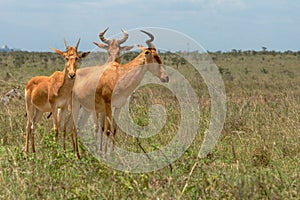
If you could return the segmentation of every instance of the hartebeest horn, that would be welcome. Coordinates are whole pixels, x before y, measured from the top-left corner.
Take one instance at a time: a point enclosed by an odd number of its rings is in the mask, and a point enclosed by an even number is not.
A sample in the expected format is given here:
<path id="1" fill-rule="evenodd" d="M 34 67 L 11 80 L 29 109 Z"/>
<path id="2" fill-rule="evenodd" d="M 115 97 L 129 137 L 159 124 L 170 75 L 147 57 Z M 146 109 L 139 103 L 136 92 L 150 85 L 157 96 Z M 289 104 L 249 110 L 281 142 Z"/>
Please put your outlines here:
<path id="1" fill-rule="evenodd" d="M 121 29 L 124 35 L 125 36 L 121 39 L 117 40 L 119 44 L 121 44 L 125 42 L 128 38 L 128 33 L 123 29 Z"/>
<path id="2" fill-rule="evenodd" d="M 143 30 L 139 30 L 142 32 L 146 34 L 150 37 L 150 39 L 146 41 L 146 45 L 147 44 L 149 48 L 155 48 L 154 44 L 151 42 L 154 40 L 154 36 L 150 33 Z"/>
<path id="3" fill-rule="evenodd" d="M 80 42 L 80 37 L 77 42 L 75 47 L 77 51 L 78 47 L 78 46 Z"/>
<path id="4" fill-rule="evenodd" d="M 69 45 L 65 38 L 64 37 L 64 41 L 66 49 L 70 48 L 69 47 Z"/>
<path id="5" fill-rule="evenodd" d="M 105 34 L 109 27 L 107 27 L 104 31 L 100 32 L 99 37 L 101 40 L 103 42 L 107 44 L 111 43 L 110 42 L 110 40 L 109 40 L 105 38 L 104 39 L 104 34 Z"/>

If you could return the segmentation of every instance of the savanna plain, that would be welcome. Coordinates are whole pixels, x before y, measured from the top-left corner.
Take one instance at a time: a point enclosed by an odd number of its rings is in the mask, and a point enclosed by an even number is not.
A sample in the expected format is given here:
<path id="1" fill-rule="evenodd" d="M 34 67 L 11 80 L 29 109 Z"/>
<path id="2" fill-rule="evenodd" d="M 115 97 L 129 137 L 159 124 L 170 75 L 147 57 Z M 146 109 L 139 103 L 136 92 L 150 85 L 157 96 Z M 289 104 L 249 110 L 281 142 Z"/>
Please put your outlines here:
<path id="1" fill-rule="evenodd" d="M 209 52 L 211 59 L 218 67 L 225 86 L 227 111 L 225 123 L 218 142 L 212 152 L 200 160 L 198 153 L 209 125 L 212 113 L 210 97 L 207 87 L 200 74 L 185 60 L 169 52 L 162 52 L 160 55 L 164 63 L 183 74 L 192 86 L 198 96 L 200 109 L 199 128 L 191 145 L 175 162 L 161 169 L 145 173 L 132 173 L 115 170 L 95 158 L 81 143 L 80 148 L 81 160 L 75 159 L 69 139 L 66 153 L 62 148 L 61 141 L 55 142 L 52 121 L 45 114 L 35 131 L 36 153 L 24 153 L 26 126 L 24 95 L 25 84 L 31 77 L 39 75 L 51 75 L 54 71 L 63 69 L 64 60 L 51 52 L 18 52 L 0 53 L 0 94 L 4 94 L 12 88 L 18 88 L 22 93 L 21 98 L 14 98 L 7 106 L 0 104 L 0 199 L 299 199 L 300 193 L 300 112 L 300 52 L 248 51 L 234 51 L 228 52 Z M 153 151 L 169 143 L 178 130 L 180 122 L 180 111 L 178 101 L 171 91 L 164 89 L 163 86 L 152 85 L 138 89 L 131 98 L 130 113 L 135 123 L 141 126 L 149 125 L 148 109 L 151 104 L 160 102 L 166 109 L 167 121 L 160 133 L 150 138 L 137 139 L 119 130 L 116 136 L 116 145 L 130 151 L 140 153 Z M 129 53 L 124 55 L 123 62 L 130 60 L 135 54 Z M 191 57 L 198 57 L 198 52 L 189 52 Z"/>

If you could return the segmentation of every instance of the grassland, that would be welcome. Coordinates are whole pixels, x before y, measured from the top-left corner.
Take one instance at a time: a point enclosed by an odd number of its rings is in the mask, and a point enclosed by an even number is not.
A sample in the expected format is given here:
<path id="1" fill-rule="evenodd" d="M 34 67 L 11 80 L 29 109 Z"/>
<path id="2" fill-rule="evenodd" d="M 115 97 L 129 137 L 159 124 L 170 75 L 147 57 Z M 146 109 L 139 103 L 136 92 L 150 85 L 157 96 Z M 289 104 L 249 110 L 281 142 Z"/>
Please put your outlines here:
<path id="1" fill-rule="evenodd" d="M 186 75 L 199 96 L 199 104 L 201 112 L 200 126 L 195 139 L 187 151 L 176 161 L 169 166 L 153 172 L 136 174 L 114 170 L 96 159 L 89 153 L 81 149 L 82 159 L 76 161 L 69 143 L 66 154 L 62 149 L 60 144 L 53 141 L 52 121 L 44 116 L 36 131 L 36 153 L 27 155 L 22 152 L 25 142 L 25 128 L 26 124 L 24 99 L 14 99 L 8 107 L 0 106 L 0 199 L 299 199 L 300 193 L 300 112 L 300 52 L 230 52 L 226 53 L 216 52 L 210 54 L 213 60 L 219 68 L 225 84 L 227 99 L 227 118 L 221 136 L 213 152 L 203 159 L 197 157 L 205 132 L 208 127 L 211 114 L 209 96 L 205 85 L 199 76 L 192 72 L 188 64 L 171 56 L 166 53 L 161 55 L 165 63 Z M 38 75 L 50 75 L 54 70 L 62 69 L 64 61 L 52 53 L 11 52 L 0 54 L 0 93 L 4 93 L 14 87 L 19 87 L 22 92 L 26 83 L 31 77 Z M 142 92 L 137 94 L 133 100 L 132 115 L 135 121 L 141 125 L 147 124 L 147 105 L 154 101 L 158 102 L 168 99 L 163 104 L 168 108 L 168 123 L 160 134 L 149 140 L 141 140 L 141 144 L 149 151 L 156 147 L 163 146 L 170 141 L 178 128 L 176 124 L 180 115 L 176 108 L 178 104 L 175 98 L 169 93 L 160 88 L 151 88 L 157 98 L 143 97 Z M 117 136 L 117 144 L 133 151 L 142 152 L 134 139 L 121 132 Z"/>

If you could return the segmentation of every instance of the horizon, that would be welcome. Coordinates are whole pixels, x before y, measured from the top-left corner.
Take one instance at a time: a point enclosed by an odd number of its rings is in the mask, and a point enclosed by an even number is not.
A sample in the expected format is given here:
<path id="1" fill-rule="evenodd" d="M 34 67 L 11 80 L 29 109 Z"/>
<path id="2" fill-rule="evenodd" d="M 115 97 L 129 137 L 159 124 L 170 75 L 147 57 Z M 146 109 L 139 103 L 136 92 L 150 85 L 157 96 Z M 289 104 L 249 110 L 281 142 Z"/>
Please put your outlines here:
<path id="1" fill-rule="evenodd" d="M 222 51 L 223 50 L 213 50 L 215 51 L 206 50 L 208 54 L 209 53 L 230 53 L 235 52 L 239 53 L 242 52 L 242 53 L 247 52 L 267 52 L 271 53 L 273 52 L 280 53 L 284 53 L 291 52 L 296 53 L 300 52 L 300 48 L 299 50 L 288 50 L 290 49 L 284 50 L 279 50 L 269 49 L 266 47 L 262 47 L 259 49 L 234 49 Z M 0 50 L 1 54 L 3 52 L 7 53 L 10 52 L 16 52 L 43 53 L 56 53 L 50 50 L 44 50 L 38 51 L 32 50 L 28 50 L 12 47 L 12 48 L 5 44 L 4 45 L 0 45 Z M 201 50 L 194 50 L 188 51 L 185 49 L 180 50 L 173 51 L 171 51 L 175 53 L 178 52 L 187 52 L 191 53 L 195 52 L 199 52 Z M 5 46 L 12 51 L 1 51 L 1 49 L 5 49 L 2 47 Z M 105 51 L 99 49 L 99 52 L 107 54 L 105 52 Z M 129 51 L 132 52 L 137 52 L 136 48 L 135 50 Z M 169 51 L 165 51 L 162 53 L 166 53 Z M 84 51 L 83 49 L 82 51 Z"/>

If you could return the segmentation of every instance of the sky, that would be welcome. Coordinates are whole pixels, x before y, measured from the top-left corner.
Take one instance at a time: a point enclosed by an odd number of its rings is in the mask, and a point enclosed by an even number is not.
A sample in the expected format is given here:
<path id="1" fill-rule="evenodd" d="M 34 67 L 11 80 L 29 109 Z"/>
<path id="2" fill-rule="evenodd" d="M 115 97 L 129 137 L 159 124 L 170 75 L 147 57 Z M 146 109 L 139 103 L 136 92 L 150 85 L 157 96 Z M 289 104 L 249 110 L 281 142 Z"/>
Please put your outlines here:
<path id="1" fill-rule="evenodd" d="M 80 50 L 85 51 L 94 49 L 93 41 L 99 41 L 98 33 L 107 27 L 111 27 L 105 35 L 109 38 L 120 32 L 121 27 L 128 31 L 145 27 L 158 27 L 183 33 L 197 42 L 205 49 L 209 51 L 229 51 L 233 49 L 250 50 L 260 50 L 265 46 L 268 50 L 283 51 L 289 50 L 300 51 L 300 3 L 296 0 L 153 0 L 149 1 L 141 0 L 74 0 L 70 1 L 56 0 L 28 0 L 24 1 L 16 0 L 0 0 L 0 46 L 5 44 L 12 48 L 30 51 L 50 51 L 50 47 L 64 49 L 63 38 L 67 38 L 70 44 L 75 44 L 78 38 L 81 37 Z M 177 40 L 168 42 L 175 44 Z M 171 43 L 168 48 L 172 49 Z M 186 47 L 182 47 L 184 51 Z"/>

